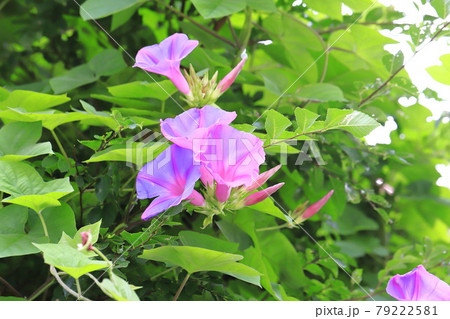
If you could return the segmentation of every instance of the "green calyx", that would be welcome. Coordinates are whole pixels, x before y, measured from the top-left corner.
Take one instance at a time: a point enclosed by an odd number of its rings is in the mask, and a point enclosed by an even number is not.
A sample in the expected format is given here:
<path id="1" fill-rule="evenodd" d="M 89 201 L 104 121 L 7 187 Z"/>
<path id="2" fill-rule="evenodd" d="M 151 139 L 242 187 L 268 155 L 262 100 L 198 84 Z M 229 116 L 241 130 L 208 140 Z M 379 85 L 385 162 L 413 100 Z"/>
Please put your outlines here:
<path id="1" fill-rule="evenodd" d="M 186 79 L 190 87 L 191 91 L 184 99 L 188 104 L 192 108 L 197 108 L 202 107 L 206 105 L 212 105 L 215 103 L 222 93 L 220 91 L 217 87 L 217 82 L 218 72 L 216 71 L 210 80 L 208 72 L 207 72 L 202 76 L 197 75 L 192 65 L 190 65 L 189 72 L 184 71 Z"/>

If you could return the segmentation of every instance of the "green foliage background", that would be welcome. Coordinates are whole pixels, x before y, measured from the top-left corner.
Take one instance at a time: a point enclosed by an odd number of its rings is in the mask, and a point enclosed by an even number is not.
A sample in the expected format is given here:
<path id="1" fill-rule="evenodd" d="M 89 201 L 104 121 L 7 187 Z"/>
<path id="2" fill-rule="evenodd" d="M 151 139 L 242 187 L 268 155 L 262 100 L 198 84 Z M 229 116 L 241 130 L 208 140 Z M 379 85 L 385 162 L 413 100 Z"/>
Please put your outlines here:
<path id="1" fill-rule="evenodd" d="M 305 5 L 292 7 L 292 0 L 191 0 L 88 0 L 82 3 L 59 0 L 47 1 L 14 0 L 0 2 L 0 60 L 0 201 L 0 299 L 74 300 L 55 280 L 53 265 L 59 270 L 64 285 L 76 292 L 78 284 L 85 298 L 97 300 L 172 300 L 184 278 L 189 278 L 178 299 L 189 300 L 392 300 L 384 291 L 388 279 L 396 273 L 405 273 L 420 264 L 445 281 L 450 282 L 449 261 L 450 190 L 435 185 L 438 175 L 434 165 L 447 162 L 450 157 L 450 130 L 443 118 L 428 123 L 429 110 L 418 104 L 406 108 L 397 103 L 398 98 L 423 95 L 438 99 L 434 91 L 418 92 L 403 67 L 403 54 L 388 54 L 383 45 L 396 42 L 377 31 L 399 27 L 393 22 L 403 14 L 369 0 L 339 0 L 303 1 Z M 182 32 L 201 43 L 182 63 L 185 68 L 192 64 L 198 72 L 217 71 L 221 79 L 239 60 L 245 48 L 249 58 L 237 81 L 216 103 L 225 110 L 236 111 L 238 128 L 252 132 L 264 140 L 277 139 L 281 142 L 267 148 L 267 168 L 285 164 L 269 183 L 285 182 L 285 186 L 271 200 L 216 218 L 211 226 L 202 229 L 204 217 L 181 205 L 145 223 L 139 217 L 150 201 L 137 201 L 133 183 L 139 167 L 126 165 L 131 150 L 133 164 L 143 164 L 158 154 L 158 145 L 129 140 L 145 128 L 158 133 L 159 119 L 177 116 L 185 106 L 174 86 L 164 78 L 132 67 L 134 56 L 141 47 L 157 43 L 175 32 Z M 443 22 L 433 29 L 431 24 L 446 18 L 450 8 L 448 0 L 433 0 L 438 16 L 426 16 L 415 25 L 400 25 L 413 50 L 432 38 L 450 35 Z M 336 193 L 318 214 L 298 227 L 278 227 L 286 222 L 285 215 L 305 203 L 318 200 L 333 188 Z M 390 145 L 367 146 L 362 137 L 391 115 L 398 124 Z M 77 251 L 81 231 L 91 229 L 95 245 L 110 261 L 102 260 L 93 252 Z M 430 68 L 430 74 L 443 84 L 450 84 L 449 56 L 442 56 L 443 65 Z M 355 125 L 343 131 L 339 125 L 342 111 L 332 109 L 347 109 L 362 112 Z M 307 157 L 301 152 L 304 139 L 313 140 L 307 155 L 320 151 L 320 157 Z M 111 262 L 115 263 L 97 286 L 90 287 Z M 342 2 L 353 10 L 353 15 L 341 15 Z M 279 145 L 286 145 L 287 156 L 283 157 Z M 258 42 L 267 40 L 274 42 L 268 46 Z M 298 141 L 287 147 L 284 140 Z"/>

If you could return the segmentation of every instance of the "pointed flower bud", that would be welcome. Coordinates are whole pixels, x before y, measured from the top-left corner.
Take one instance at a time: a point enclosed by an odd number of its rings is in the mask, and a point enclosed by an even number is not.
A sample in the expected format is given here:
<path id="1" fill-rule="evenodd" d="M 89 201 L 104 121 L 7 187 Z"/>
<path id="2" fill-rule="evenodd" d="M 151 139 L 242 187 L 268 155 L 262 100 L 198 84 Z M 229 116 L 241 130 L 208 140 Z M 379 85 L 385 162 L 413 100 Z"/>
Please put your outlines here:
<path id="1" fill-rule="evenodd" d="M 244 65 L 247 60 L 247 57 L 245 57 L 220 81 L 217 87 L 220 91 L 220 93 L 222 93 L 226 91 L 236 79 L 238 75 L 242 69 Z"/>
<path id="2" fill-rule="evenodd" d="M 284 183 L 280 183 L 278 184 L 277 184 L 257 192 L 250 195 L 244 199 L 245 201 L 245 205 L 248 206 L 256 204 L 264 200 L 268 197 L 272 195 L 274 193 L 284 185 Z"/>
<path id="3" fill-rule="evenodd" d="M 314 203 L 309 206 L 302 212 L 298 209 L 294 211 L 294 217 L 293 215 L 294 220 L 296 223 L 300 223 L 316 214 L 327 202 L 334 192 L 334 190 L 331 190 L 331 191 L 318 201 Z"/>
<path id="4" fill-rule="evenodd" d="M 84 231 L 80 233 L 82 241 L 80 245 L 79 243 L 78 250 L 85 250 L 83 249 L 89 250 L 87 251 L 93 250 L 92 241 L 92 235 L 90 230 L 86 231 Z"/>
<path id="5" fill-rule="evenodd" d="M 204 198 L 198 191 L 194 190 L 193 191 L 186 199 L 189 200 L 191 200 L 190 203 L 195 206 L 200 206 L 200 207 L 205 205 L 205 200 Z"/>

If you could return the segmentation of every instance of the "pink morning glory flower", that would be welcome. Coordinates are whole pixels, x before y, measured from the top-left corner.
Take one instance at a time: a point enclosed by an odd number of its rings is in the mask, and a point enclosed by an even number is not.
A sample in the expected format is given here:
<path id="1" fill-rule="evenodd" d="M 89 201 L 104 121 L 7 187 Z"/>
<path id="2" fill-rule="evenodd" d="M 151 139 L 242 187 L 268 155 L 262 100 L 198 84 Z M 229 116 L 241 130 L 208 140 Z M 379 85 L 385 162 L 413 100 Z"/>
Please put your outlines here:
<path id="1" fill-rule="evenodd" d="M 191 150 L 180 147 L 176 145 L 172 145 L 165 150 L 152 161 L 145 165 L 138 174 L 136 184 L 137 197 L 140 199 L 152 198 L 156 197 L 142 215 L 142 219 L 146 220 L 173 206 L 180 204 L 182 200 L 191 199 L 194 205 L 202 205 L 204 201 L 199 193 L 194 190 L 195 183 L 200 177 L 200 166 L 194 162 L 193 153 Z"/>
<path id="2" fill-rule="evenodd" d="M 252 134 L 240 131 L 228 125 L 216 125 L 211 129 L 207 138 L 199 148 L 200 159 L 206 170 L 218 184 L 223 184 L 229 187 L 235 187 L 244 185 L 249 187 L 256 180 L 259 174 L 259 166 L 265 161 L 265 154 L 263 148 L 263 142 L 258 138 Z M 208 180 L 208 177 L 203 177 L 202 180 Z"/>
<path id="3" fill-rule="evenodd" d="M 226 91 L 231 85 L 235 80 L 242 69 L 247 59 L 247 57 L 245 57 L 220 81 L 217 87 L 220 91 L 220 93 L 222 93 Z"/>
<path id="4" fill-rule="evenodd" d="M 198 41 L 188 39 L 187 35 L 180 33 L 175 33 L 162 41 L 161 43 L 144 47 L 138 51 L 134 67 L 138 67 L 150 72 L 160 74 L 168 77 L 181 92 L 187 95 L 190 93 L 190 88 L 187 81 L 182 74 L 180 70 L 180 61 L 184 58 L 198 45 Z"/>
<path id="5" fill-rule="evenodd" d="M 386 291 L 390 295 L 400 301 L 450 301 L 450 286 L 446 283 L 427 271 L 421 264 L 417 267 L 404 275 L 396 275 L 389 280 Z"/>
<path id="6" fill-rule="evenodd" d="M 206 138 L 210 131 L 215 125 L 224 124 L 230 124 L 236 117 L 236 112 L 227 112 L 215 107 L 206 104 L 202 109 L 192 108 L 173 118 L 169 118 L 161 122 L 161 132 L 167 139 L 184 148 L 193 149 L 193 141 L 200 141 L 205 138 Z"/>

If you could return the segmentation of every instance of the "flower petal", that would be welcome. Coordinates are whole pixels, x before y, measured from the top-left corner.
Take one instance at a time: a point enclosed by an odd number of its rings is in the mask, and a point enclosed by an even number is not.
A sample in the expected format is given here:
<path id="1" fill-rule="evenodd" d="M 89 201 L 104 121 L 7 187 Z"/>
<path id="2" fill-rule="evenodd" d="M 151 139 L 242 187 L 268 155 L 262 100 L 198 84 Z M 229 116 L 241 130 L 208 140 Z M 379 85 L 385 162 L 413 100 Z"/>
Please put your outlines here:
<path id="1" fill-rule="evenodd" d="M 450 301 L 450 286 L 446 283 L 427 271 L 421 264 L 417 267 L 404 275 L 396 275 L 389 280 L 386 291 L 393 297 L 401 301 Z"/>
<path id="2" fill-rule="evenodd" d="M 200 158 L 205 167 L 211 174 L 218 184 L 225 184 L 231 187 L 235 187 L 243 185 L 250 186 L 258 176 L 259 170 L 259 166 L 265 161 L 265 155 L 262 141 L 252 134 L 240 131 L 227 125 L 215 125 L 208 136 L 208 144 L 201 150 Z"/>
<path id="3" fill-rule="evenodd" d="M 159 45 L 164 55 L 167 59 L 174 60 L 181 60 L 184 58 L 190 53 L 198 46 L 199 42 L 196 40 L 189 40 L 186 34 L 180 33 L 175 33 L 162 41 Z"/>
<path id="4" fill-rule="evenodd" d="M 197 154 L 200 150 L 203 144 L 207 142 L 205 139 L 213 126 L 220 124 L 230 124 L 236 117 L 236 112 L 227 112 L 215 107 L 207 105 L 200 109 L 190 109 L 175 117 L 161 121 L 161 131 L 164 136 L 171 141 L 179 146 L 193 150 Z"/>
<path id="5" fill-rule="evenodd" d="M 152 202 L 146 209 L 141 217 L 142 220 L 146 220 L 150 218 L 155 216 L 171 207 L 175 206 L 181 203 L 182 199 L 181 196 L 174 197 L 172 196 L 167 196 L 165 197 L 158 197 L 152 201 Z"/>
<path id="6" fill-rule="evenodd" d="M 205 202 L 205 200 L 204 198 L 198 191 L 194 190 L 193 191 L 186 199 L 189 200 L 190 198 L 191 202 L 190 203 L 195 206 L 204 206 Z"/>
<path id="7" fill-rule="evenodd" d="M 136 186 L 137 194 L 139 199 L 158 197 L 152 203 L 142 218 L 146 219 L 154 215 L 171 206 L 178 205 L 184 199 L 192 194 L 196 182 L 200 177 L 200 165 L 194 162 L 193 154 L 191 150 L 182 148 L 176 145 L 172 145 L 164 151 L 153 160 L 142 168 L 137 177 Z"/>

